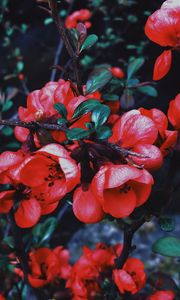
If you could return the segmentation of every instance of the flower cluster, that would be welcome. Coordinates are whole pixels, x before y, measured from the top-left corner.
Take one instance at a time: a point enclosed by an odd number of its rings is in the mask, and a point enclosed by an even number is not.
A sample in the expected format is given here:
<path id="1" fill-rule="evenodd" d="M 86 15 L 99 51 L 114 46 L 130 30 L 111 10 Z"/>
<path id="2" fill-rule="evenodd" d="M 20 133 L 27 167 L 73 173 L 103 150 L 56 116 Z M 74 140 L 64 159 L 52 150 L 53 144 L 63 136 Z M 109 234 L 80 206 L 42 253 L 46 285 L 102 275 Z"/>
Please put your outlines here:
<path id="1" fill-rule="evenodd" d="M 178 50 L 180 47 L 180 2 L 177 0 L 166 0 L 162 5 L 160 9 L 156 11 L 149 17 L 145 26 L 145 32 L 149 39 L 163 47 L 168 47 L 171 49 L 164 50 L 160 56 L 157 59 L 155 63 L 154 69 L 153 80 L 159 80 L 165 76 L 169 71 L 171 67 L 172 59 L 172 50 Z"/>
<path id="2" fill-rule="evenodd" d="M 76 28 L 78 22 L 83 22 L 87 29 L 91 27 L 91 22 L 88 20 L 90 19 L 92 15 L 90 11 L 87 9 L 79 9 L 81 10 L 74 11 L 71 15 L 67 16 L 66 21 L 65 19 L 65 24 L 66 28 L 70 29 L 71 28 Z"/>

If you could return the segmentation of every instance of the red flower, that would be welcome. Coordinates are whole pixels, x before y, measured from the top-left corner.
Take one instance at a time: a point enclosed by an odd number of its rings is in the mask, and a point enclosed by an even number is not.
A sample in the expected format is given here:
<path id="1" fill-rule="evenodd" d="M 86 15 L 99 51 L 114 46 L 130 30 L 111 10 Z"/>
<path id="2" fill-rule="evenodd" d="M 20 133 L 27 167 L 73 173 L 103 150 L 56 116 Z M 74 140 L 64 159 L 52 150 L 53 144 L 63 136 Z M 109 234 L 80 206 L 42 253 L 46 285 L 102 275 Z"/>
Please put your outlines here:
<path id="1" fill-rule="evenodd" d="M 177 1 L 166 0 L 163 4 L 160 9 L 154 12 L 148 19 L 145 26 L 145 32 L 149 39 L 160 45 L 164 47 L 169 46 L 169 47 L 178 48 L 180 47 L 180 3 Z M 171 50 L 167 50 L 160 55 L 156 61 L 154 68 L 154 72 L 153 79 L 158 80 L 164 77 L 169 71 L 171 64 Z"/>
<path id="2" fill-rule="evenodd" d="M 154 121 L 156 127 L 157 127 L 159 134 L 157 139 L 155 143 L 156 144 L 159 146 L 163 156 L 164 156 L 168 155 L 170 151 L 174 146 L 176 143 L 178 137 L 178 133 L 177 131 L 173 131 L 167 130 L 168 126 L 168 120 L 166 116 L 163 112 L 158 109 L 154 108 L 149 110 L 142 108 L 140 108 L 139 111 L 140 111 L 142 115 L 144 115 L 150 118 Z"/>
<path id="3" fill-rule="evenodd" d="M 115 142 L 119 142 L 120 146 L 127 148 L 131 148 L 138 144 L 142 144 L 144 143 L 149 144 L 153 144 L 157 137 L 158 131 L 153 121 L 149 118 L 145 116 L 141 115 L 141 113 L 137 110 L 131 110 L 123 115 L 122 117 L 118 119 L 113 128 L 113 134 L 111 138 L 110 137 L 110 141 Z"/>
<path id="4" fill-rule="evenodd" d="M 159 80 L 163 78 L 169 71 L 171 67 L 172 59 L 172 51 L 170 50 L 164 50 L 161 55 L 157 58 L 154 67 L 153 76 L 153 80 Z"/>
<path id="5" fill-rule="evenodd" d="M 147 200 L 149 196 L 151 191 L 151 187 L 153 183 L 153 179 L 151 175 L 145 170 L 140 170 L 130 166 L 126 165 L 108 165 L 102 167 L 93 179 L 92 184 L 93 189 L 97 196 L 98 200 L 101 204 L 104 212 L 111 214 L 114 218 L 121 218 L 129 216 L 133 211 L 137 207 L 143 204 Z"/>
<path id="6" fill-rule="evenodd" d="M 175 299 L 175 295 L 173 291 L 169 290 L 164 290 L 166 291 L 158 291 L 153 294 L 154 295 L 149 296 L 147 300 L 173 300 Z"/>
<path id="7" fill-rule="evenodd" d="M 138 291 L 142 289 L 146 281 L 146 275 L 144 271 L 144 265 L 139 259 L 135 258 L 128 258 L 122 269 L 117 270 L 116 268 L 113 272 L 113 277 L 114 281 L 118 288 L 121 294 L 122 293 L 123 294 L 127 292 L 134 294 L 138 292 Z"/>
<path id="8" fill-rule="evenodd" d="M 90 28 L 91 27 L 91 23 L 88 21 L 91 17 L 92 14 L 91 13 L 88 9 L 81 9 L 77 11 L 75 11 L 70 15 L 66 18 L 65 23 L 66 28 L 76 28 L 76 27 L 78 23 L 79 22 L 83 22 L 86 27 L 86 28 Z"/>
<path id="9" fill-rule="evenodd" d="M 170 102 L 168 112 L 168 118 L 171 123 L 176 129 L 180 129 L 180 94 L 178 94 L 175 99 Z"/>
<path id="10" fill-rule="evenodd" d="M 102 220 L 104 216 L 104 213 L 100 204 L 97 200 L 95 195 L 94 195 L 92 190 L 90 187 L 87 191 L 83 191 L 82 187 L 78 187 L 74 193 L 73 198 L 73 211 L 76 217 L 81 221 L 85 223 L 94 223 L 98 222 Z"/>
<path id="11" fill-rule="evenodd" d="M 0 300 L 6 300 L 6 299 L 1 293 L 0 296 Z"/>
<path id="12" fill-rule="evenodd" d="M 122 79 L 125 75 L 122 69 L 118 67 L 113 67 L 109 70 L 111 70 L 113 76 L 117 78 Z"/>

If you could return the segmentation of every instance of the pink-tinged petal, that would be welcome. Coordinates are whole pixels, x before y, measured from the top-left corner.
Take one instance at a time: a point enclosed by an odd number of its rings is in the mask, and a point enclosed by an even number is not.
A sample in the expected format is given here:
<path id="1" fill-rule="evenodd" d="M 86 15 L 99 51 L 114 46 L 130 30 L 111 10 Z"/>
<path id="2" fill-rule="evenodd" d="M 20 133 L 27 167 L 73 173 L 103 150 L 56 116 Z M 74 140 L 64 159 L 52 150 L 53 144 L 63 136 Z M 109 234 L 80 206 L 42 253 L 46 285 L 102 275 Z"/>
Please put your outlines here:
<path id="1" fill-rule="evenodd" d="M 125 292 L 129 292 L 133 294 L 137 291 L 136 285 L 131 275 L 130 275 L 125 271 L 121 269 L 117 270 L 114 270 L 113 273 L 113 277 L 114 281 L 118 288 L 121 293 L 124 294 Z"/>
<path id="2" fill-rule="evenodd" d="M 166 0 L 166 2 L 165 0 L 161 6 L 161 9 L 170 8 L 168 9 L 177 8 L 180 10 L 180 4 L 179 0 Z"/>
<path id="3" fill-rule="evenodd" d="M 164 157 L 168 155 L 170 151 L 171 151 L 176 144 L 178 139 L 178 132 L 177 130 L 173 131 L 166 130 L 164 133 L 164 141 L 161 146 L 160 149 L 162 153 L 162 154 Z"/>
<path id="4" fill-rule="evenodd" d="M 29 129 L 17 126 L 16 126 L 14 130 L 14 134 L 17 140 L 23 143 L 24 142 L 26 141 L 29 134 Z"/>
<path id="5" fill-rule="evenodd" d="M 39 203 L 36 199 L 30 198 L 32 199 L 21 201 L 19 206 L 16 211 L 14 215 L 16 223 L 19 227 L 24 228 L 28 228 L 34 226 L 38 221 L 41 215 L 41 207 Z"/>
<path id="6" fill-rule="evenodd" d="M 11 209 L 13 205 L 13 200 L 15 192 L 14 190 L 7 190 L 9 191 L 0 192 L 0 213 L 8 213 Z"/>
<path id="7" fill-rule="evenodd" d="M 49 144 L 43 147 L 36 152 L 41 153 L 48 154 L 61 158 L 59 157 L 64 158 L 70 157 L 69 156 L 69 154 L 66 149 L 62 146 L 58 144 L 52 143 L 50 144 Z"/>
<path id="8" fill-rule="evenodd" d="M 162 291 L 158 291 L 153 294 L 146 299 L 148 300 L 175 300 L 176 295 L 175 294 L 173 291 L 169 290 L 166 290 Z"/>
<path id="9" fill-rule="evenodd" d="M 40 90 L 39 95 L 40 102 L 43 108 L 43 111 L 46 117 L 52 116 L 52 115 L 57 113 L 55 109 L 54 108 L 54 104 L 55 102 L 54 97 L 54 93 L 57 87 L 58 87 L 58 83 L 56 82 L 49 82 Z"/>
<path id="10" fill-rule="evenodd" d="M 74 98 L 74 96 L 73 92 L 71 88 L 71 84 L 70 81 L 65 82 L 65 81 L 61 79 L 58 83 L 58 87 L 56 89 L 54 93 L 54 97 L 55 103 L 61 103 L 67 106 L 70 100 L 70 99 Z"/>
<path id="11" fill-rule="evenodd" d="M 136 195 L 132 189 L 126 192 L 121 191 L 121 189 L 119 188 L 115 188 L 113 189 L 106 189 L 104 192 L 104 197 L 103 208 L 105 212 L 110 214 L 111 215 L 116 218 L 123 218 L 128 216 L 132 213 L 136 206 Z"/>
<path id="12" fill-rule="evenodd" d="M 134 152 L 144 155 L 147 158 L 143 158 L 134 156 L 131 157 L 135 163 L 139 165 L 143 165 L 145 169 L 146 169 L 149 171 L 154 171 L 158 169 L 162 166 L 163 162 L 163 157 L 161 151 L 156 146 L 147 144 L 137 144 L 133 149 Z"/>
<path id="13" fill-rule="evenodd" d="M 158 44 L 162 46 L 167 46 L 174 47 L 178 45 L 178 40 L 180 29 L 179 10 L 162 9 L 158 9 L 160 10 L 155 11 L 148 19 L 145 26 L 145 33 L 148 37 L 149 39 Z"/>
<path id="14" fill-rule="evenodd" d="M 174 127 L 176 129 L 180 129 L 180 94 L 178 94 L 175 99 L 170 102 L 169 105 L 168 114 L 168 118 L 171 123 Z"/>
<path id="15" fill-rule="evenodd" d="M 7 151 L 3 152 L 0 156 L 0 172 L 4 171 L 22 162 L 24 156 L 22 152 L 20 151 L 14 152 L 10 151 Z"/>
<path id="16" fill-rule="evenodd" d="M 172 51 L 170 50 L 165 50 L 165 52 L 164 50 L 160 56 L 159 55 L 155 62 L 153 74 L 153 80 L 159 80 L 163 78 L 169 71 L 171 67 L 172 61 Z"/>
<path id="17" fill-rule="evenodd" d="M 76 217 L 81 221 L 85 223 L 95 223 L 100 221 L 103 219 L 104 215 L 102 208 L 95 196 L 92 192 L 92 190 L 90 189 L 86 191 L 83 191 L 81 187 L 78 187 L 74 193 L 73 198 L 73 211 Z"/>
<path id="18" fill-rule="evenodd" d="M 48 177 L 49 173 L 49 165 L 51 164 L 51 160 L 48 158 L 43 156 L 39 156 L 37 155 L 33 157 L 24 165 L 20 172 L 20 178 L 23 184 L 32 187 L 40 185 L 43 183 L 44 183 L 46 177 Z"/>
<path id="19" fill-rule="evenodd" d="M 147 109 L 141 108 L 138 110 L 142 113 L 141 114 L 146 116 L 152 119 L 153 120 L 161 135 L 163 135 L 164 131 L 167 129 L 168 125 L 168 120 L 165 114 L 160 110 L 155 108 L 149 110 Z"/>

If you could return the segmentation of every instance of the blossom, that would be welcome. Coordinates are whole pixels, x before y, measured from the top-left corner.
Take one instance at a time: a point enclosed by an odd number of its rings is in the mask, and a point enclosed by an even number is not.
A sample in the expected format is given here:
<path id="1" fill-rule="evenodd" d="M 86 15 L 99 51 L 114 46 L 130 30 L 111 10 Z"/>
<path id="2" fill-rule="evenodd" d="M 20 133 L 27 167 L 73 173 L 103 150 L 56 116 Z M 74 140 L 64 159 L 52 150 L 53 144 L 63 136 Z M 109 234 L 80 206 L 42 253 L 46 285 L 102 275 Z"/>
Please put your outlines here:
<path id="1" fill-rule="evenodd" d="M 173 291 L 169 290 L 165 290 L 163 291 L 158 291 L 153 294 L 150 296 L 149 296 L 147 300 L 171 300 L 175 299 L 175 295 Z"/>
<path id="2" fill-rule="evenodd" d="M 146 275 L 144 271 L 144 265 L 139 259 L 135 258 L 128 258 L 124 265 L 122 269 L 115 269 L 113 272 L 113 277 L 114 281 L 118 288 L 121 294 L 122 293 L 123 294 L 127 292 L 134 294 L 138 292 L 138 291 L 142 289 L 146 281 Z"/>
<path id="3" fill-rule="evenodd" d="M 91 27 L 91 22 L 89 22 L 89 18 L 90 19 L 92 14 L 91 13 L 88 9 L 79 9 L 81 10 L 74 11 L 71 15 L 67 16 L 66 21 L 65 19 L 65 24 L 66 28 L 76 28 L 78 22 L 83 22 L 87 29 Z"/>
<path id="4" fill-rule="evenodd" d="M 149 39 L 158 44 L 164 47 L 171 47 L 171 49 L 163 51 L 161 55 L 157 59 L 155 63 L 154 69 L 153 80 L 159 80 L 165 76 L 169 71 L 171 66 L 172 56 L 172 49 L 178 49 L 180 46 L 180 5 L 179 1 L 173 0 L 174 1 L 168 0 L 162 4 L 161 8 L 153 13 L 148 19 L 145 26 L 145 33 Z"/>
<path id="5" fill-rule="evenodd" d="M 157 147 L 153 145 L 158 137 L 158 129 L 154 121 L 148 114 L 144 114 L 139 110 L 131 110 L 123 115 L 115 121 L 113 128 L 113 133 L 109 140 L 110 142 L 117 143 L 122 147 L 130 149 L 135 152 L 144 155 L 144 158 L 134 156 L 130 156 L 133 162 L 143 166 L 149 171 L 153 171 L 161 167 L 163 160 L 161 152 Z"/>
<path id="6" fill-rule="evenodd" d="M 178 94 L 175 98 L 174 100 L 170 101 L 168 112 L 168 118 L 171 123 L 174 127 L 174 128 L 179 129 L 180 129 L 180 94 Z"/>
<path id="7" fill-rule="evenodd" d="M 150 194 L 153 181 L 152 176 L 145 170 L 140 170 L 134 167 L 126 165 L 111 165 L 102 166 L 93 179 L 92 184 L 93 189 L 99 202 L 102 206 L 103 210 L 111 215 L 116 218 L 123 218 L 129 216 L 133 212 L 135 208 L 141 205 L 146 202 Z"/>

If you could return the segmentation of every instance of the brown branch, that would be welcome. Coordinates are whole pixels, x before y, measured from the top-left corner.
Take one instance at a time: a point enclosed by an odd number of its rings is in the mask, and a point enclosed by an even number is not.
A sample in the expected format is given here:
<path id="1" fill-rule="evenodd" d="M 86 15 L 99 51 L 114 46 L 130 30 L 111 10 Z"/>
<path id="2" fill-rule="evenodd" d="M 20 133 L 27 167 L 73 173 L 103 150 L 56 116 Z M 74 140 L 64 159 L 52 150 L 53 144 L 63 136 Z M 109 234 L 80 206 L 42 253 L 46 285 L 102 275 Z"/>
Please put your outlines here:
<path id="1" fill-rule="evenodd" d="M 58 10 L 57 4 L 56 0 L 48 0 L 50 11 L 51 9 L 51 15 L 56 25 L 62 39 L 67 50 L 69 55 L 72 59 L 73 68 L 77 85 L 77 86 L 79 93 L 79 94 L 83 94 L 83 90 L 81 85 L 79 72 L 78 67 L 78 59 L 79 57 L 75 52 L 70 42 L 70 40 L 66 31 L 66 29 L 59 15 Z"/>
<path id="2" fill-rule="evenodd" d="M 12 120 L 0 120 L 0 125 L 7 126 L 14 126 L 12 127 L 18 126 L 33 130 L 38 130 L 39 128 L 49 130 L 54 130 L 66 132 L 68 130 L 63 125 L 53 124 L 44 123 L 36 122 L 24 122 Z"/>
<path id="3" fill-rule="evenodd" d="M 137 221 L 130 225 L 125 223 L 124 224 L 124 232 L 123 245 L 123 249 L 120 256 L 116 259 L 115 260 L 115 267 L 119 269 L 121 269 L 132 251 L 135 249 L 135 246 L 132 246 L 132 242 L 134 234 L 147 220 L 147 218 L 145 215 L 143 218 Z"/>

